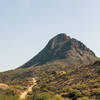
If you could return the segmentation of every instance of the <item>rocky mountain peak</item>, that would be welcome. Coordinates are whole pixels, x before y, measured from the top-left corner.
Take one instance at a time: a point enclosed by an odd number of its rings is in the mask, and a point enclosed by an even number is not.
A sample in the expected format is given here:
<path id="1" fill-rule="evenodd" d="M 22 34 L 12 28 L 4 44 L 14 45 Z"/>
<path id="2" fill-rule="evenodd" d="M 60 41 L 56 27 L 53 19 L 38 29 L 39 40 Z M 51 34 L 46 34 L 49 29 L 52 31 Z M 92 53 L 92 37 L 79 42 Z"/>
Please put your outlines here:
<path id="1" fill-rule="evenodd" d="M 61 33 L 59 34 L 54 37 L 48 42 L 47 47 L 49 47 L 51 49 L 55 48 L 56 46 L 61 44 L 65 42 L 70 40 L 71 38 L 64 33 Z"/>
<path id="2" fill-rule="evenodd" d="M 56 42 L 60 42 L 71 39 L 71 38 L 64 33 L 61 33 L 57 35 L 51 40 L 55 40 Z"/>
<path id="3" fill-rule="evenodd" d="M 40 65 L 48 63 L 48 62 L 61 61 L 65 62 L 65 64 L 69 66 L 70 65 L 84 65 L 84 64 L 86 65 L 92 62 L 96 59 L 95 53 L 86 46 L 81 42 L 75 39 L 71 38 L 64 33 L 60 33 L 62 34 L 59 34 L 52 38 L 48 43 L 45 48 L 29 61 L 22 66 L 23 68 L 27 68 L 28 67 Z"/>

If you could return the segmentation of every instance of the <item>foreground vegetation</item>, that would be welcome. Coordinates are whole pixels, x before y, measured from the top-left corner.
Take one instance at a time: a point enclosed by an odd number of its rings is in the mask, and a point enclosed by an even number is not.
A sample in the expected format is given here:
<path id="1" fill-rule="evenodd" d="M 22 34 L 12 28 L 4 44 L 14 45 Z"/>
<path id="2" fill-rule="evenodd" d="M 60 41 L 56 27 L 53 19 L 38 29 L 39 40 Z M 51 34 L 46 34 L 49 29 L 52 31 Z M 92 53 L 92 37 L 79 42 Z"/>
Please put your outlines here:
<path id="1" fill-rule="evenodd" d="M 96 100 L 96 99 L 85 97 L 83 97 L 75 99 L 68 98 L 66 97 L 67 98 L 62 97 L 59 95 L 51 95 L 47 93 L 39 93 L 41 94 L 36 94 L 29 96 L 25 99 L 23 100 Z M 0 100 L 20 100 L 18 96 L 16 95 L 0 95 Z M 99 98 L 98 100 L 100 100 Z"/>
<path id="2" fill-rule="evenodd" d="M 6 95 L 0 95 L 0 100 L 18 100 L 18 96 Z"/>
<path id="3" fill-rule="evenodd" d="M 5 91 L 0 90 L 0 100 L 19 100 L 20 92 L 26 90 L 26 87 L 32 84 L 31 82 L 33 77 L 35 77 L 37 81 L 37 84 L 34 88 L 33 86 L 33 90 L 30 94 L 29 92 L 26 100 L 100 100 L 100 60 L 97 60 L 95 63 L 87 66 L 66 66 L 65 63 L 58 62 L 54 62 L 49 64 L 46 64 L 41 67 L 42 66 L 27 68 L 29 69 L 17 69 L 13 71 L 3 72 L 5 73 L 0 73 L 0 83 L 4 83 L 9 85 L 10 89 Z"/>

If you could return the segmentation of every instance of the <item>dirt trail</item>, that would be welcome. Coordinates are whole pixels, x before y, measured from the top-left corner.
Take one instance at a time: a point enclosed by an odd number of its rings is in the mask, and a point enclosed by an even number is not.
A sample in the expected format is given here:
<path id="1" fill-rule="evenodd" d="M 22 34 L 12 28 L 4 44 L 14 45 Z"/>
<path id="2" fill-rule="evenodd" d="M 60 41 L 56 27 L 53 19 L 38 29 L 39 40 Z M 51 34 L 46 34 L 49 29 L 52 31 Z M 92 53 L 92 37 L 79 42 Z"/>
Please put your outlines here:
<path id="1" fill-rule="evenodd" d="M 25 99 L 28 93 L 31 92 L 32 92 L 32 88 L 37 84 L 36 81 L 36 79 L 34 78 L 32 78 L 33 82 L 32 80 L 33 84 L 29 87 L 28 86 L 27 90 L 22 93 L 21 92 L 20 99 L 20 100 Z"/>

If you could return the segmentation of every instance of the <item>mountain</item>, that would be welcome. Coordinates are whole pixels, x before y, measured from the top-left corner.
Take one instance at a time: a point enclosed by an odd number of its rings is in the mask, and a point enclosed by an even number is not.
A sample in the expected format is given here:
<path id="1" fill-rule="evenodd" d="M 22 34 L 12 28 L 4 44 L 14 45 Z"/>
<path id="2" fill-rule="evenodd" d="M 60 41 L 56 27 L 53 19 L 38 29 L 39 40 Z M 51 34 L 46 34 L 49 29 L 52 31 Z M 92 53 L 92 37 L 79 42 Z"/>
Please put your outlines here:
<path id="1" fill-rule="evenodd" d="M 30 60 L 28 62 L 21 66 L 21 68 L 29 68 L 27 67 L 42 65 L 50 62 L 59 61 L 59 60 L 66 63 L 66 65 L 85 65 L 89 64 L 95 60 L 96 58 L 95 53 L 88 48 L 81 42 L 75 39 L 70 37 L 63 33 L 59 34 L 51 39 L 43 50 Z"/>
<path id="2" fill-rule="evenodd" d="M 29 61 L 20 67 L 16 69 L 4 72 L 0 72 L 0 82 L 1 86 L 0 91 L 0 100 L 4 100 L 1 98 L 8 98 L 6 99 L 9 100 L 19 100 L 19 97 L 26 97 L 25 100 L 75 100 L 100 100 L 100 58 L 97 58 L 94 53 L 81 42 L 68 36 L 65 34 L 58 34 L 58 35 L 51 39 L 43 50 Z M 57 95 L 57 99 L 55 98 Z M 8 99 L 9 96 L 10 99 Z M 12 95 L 12 99 L 11 98 Z"/>

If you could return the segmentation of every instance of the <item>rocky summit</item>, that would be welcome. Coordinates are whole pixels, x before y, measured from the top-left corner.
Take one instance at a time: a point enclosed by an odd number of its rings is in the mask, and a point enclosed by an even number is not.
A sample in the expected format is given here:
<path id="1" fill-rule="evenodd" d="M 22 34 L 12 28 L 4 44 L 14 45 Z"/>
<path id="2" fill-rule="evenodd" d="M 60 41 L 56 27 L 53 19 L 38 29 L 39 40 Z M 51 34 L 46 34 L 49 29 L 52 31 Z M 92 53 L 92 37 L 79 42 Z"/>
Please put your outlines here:
<path id="1" fill-rule="evenodd" d="M 45 48 L 34 57 L 26 63 L 20 67 L 25 68 L 27 68 L 33 66 L 42 65 L 50 62 L 59 61 L 59 60 L 63 62 L 67 65 L 69 66 L 70 65 L 87 65 L 94 61 L 97 57 L 96 57 L 94 52 L 88 48 L 81 42 L 75 39 L 68 36 L 64 33 L 60 33 L 62 34 L 59 34 L 51 39 L 48 43 Z"/>

